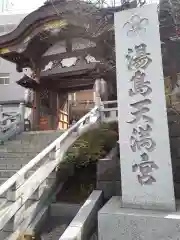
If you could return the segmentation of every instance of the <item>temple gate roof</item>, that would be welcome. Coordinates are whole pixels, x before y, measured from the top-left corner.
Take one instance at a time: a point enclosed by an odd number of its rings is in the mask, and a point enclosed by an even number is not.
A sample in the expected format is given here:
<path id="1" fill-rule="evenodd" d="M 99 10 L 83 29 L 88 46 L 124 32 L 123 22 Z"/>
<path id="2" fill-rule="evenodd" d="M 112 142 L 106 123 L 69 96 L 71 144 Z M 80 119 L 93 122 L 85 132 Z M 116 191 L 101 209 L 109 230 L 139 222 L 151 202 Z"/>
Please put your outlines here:
<path id="1" fill-rule="evenodd" d="M 83 1 L 75 0 L 71 1 L 65 0 L 57 0 L 52 2 L 48 1 L 41 7 L 24 18 L 14 31 L 10 33 L 0 37 L 0 56 L 5 59 L 17 64 L 17 71 L 23 71 L 26 76 L 16 82 L 27 88 L 50 87 L 57 89 L 62 89 L 65 91 L 72 91 L 75 89 L 91 88 L 96 78 L 103 78 L 107 81 L 112 81 L 115 83 L 116 78 L 115 57 L 114 28 L 114 13 L 129 7 L 125 6 L 110 8 L 98 8 L 94 5 Z M 160 30 L 162 46 L 163 64 L 165 76 L 170 76 L 180 71 L 179 61 L 180 59 L 179 51 L 180 47 L 179 41 L 175 38 L 177 35 L 177 25 L 180 18 L 173 19 L 172 11 L 177 12 L 177 4 L 175 0 L 161 0 L 159 8 Z M 65 52 L 54 52 L 47 54 L 50 49 L 58 43 L 65 43 Z M 91 44 L 87 43 L 86 47 L 78 49 L 73 49 L 73 42 L 76 39 L 85 40 Z"/>

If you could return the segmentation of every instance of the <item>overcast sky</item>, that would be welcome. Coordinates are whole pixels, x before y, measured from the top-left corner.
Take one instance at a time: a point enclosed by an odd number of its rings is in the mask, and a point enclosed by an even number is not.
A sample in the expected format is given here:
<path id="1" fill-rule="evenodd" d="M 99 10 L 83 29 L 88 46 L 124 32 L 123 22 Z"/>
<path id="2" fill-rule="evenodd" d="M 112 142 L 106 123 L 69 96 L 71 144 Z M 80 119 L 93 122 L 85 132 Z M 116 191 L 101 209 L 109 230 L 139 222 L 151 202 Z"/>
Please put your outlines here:
<path id="1" fill-rule="evenodd" d="M 36 9 L 42 5 L 46 1 L 44 0 L 29 0 L 29 1 L 27 0 L 4 0 L 7 1 L 8 1 L 9 4 L 8 5 L 9 10 L 14 12 L 18 11 L 23 12 L 25 9 L 25 11 L 29 11 L 29 12 Z M 3 0 L 0 0 L 0 2 L 3 1 L 5 1 Z"/>
<path id="2" fill-rule="evenodd" d="M 9 8 L 12 10 L 10 11 L 17 12 L 21 11 L 19 12 L 23 12 L 25 11 L 30 12 L 36 9 L 42 5 L 46 1 L 44 0 L 28 0 L 30 1 L 24 0 L 6 0 L 4 1 L 9 1 Z M 156 2 L 159 0 L 147 0 L 147 1 L 153 3 L 151 2 Z M 122 0 L 115 0 L 117 4 Z M 113 0 L 106 0 L 110 2 Z M 5 0 L 0 0 L 0 2 L 3 1 Z"/>

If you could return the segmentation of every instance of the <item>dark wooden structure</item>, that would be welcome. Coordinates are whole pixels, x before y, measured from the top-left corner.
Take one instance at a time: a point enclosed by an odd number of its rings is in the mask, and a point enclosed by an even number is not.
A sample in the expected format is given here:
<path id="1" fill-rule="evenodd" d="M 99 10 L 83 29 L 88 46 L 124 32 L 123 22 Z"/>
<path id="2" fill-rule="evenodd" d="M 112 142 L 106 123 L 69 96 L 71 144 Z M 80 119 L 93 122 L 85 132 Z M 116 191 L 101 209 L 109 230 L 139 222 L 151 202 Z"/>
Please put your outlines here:
<path id="1" fill-rule="evenodd" d="M 75 0 L 71 1 L 65 0 L 56 0 L 52 2 L 48 1 L 41 7 L 27 16 L 14 31 L 6 35 L 0 37 L 0 56 L 5 59 L 15 63 L 19 72 L 24 72 L 24 77 L 16 82 L 26 88 L 34 89 L 34 101 L 33 106 L 34 112 L 33 129 L 56 129 L 59 124 L 59 113 L 67 112 L 67 93 L 92 88 L 96 79 L 103 78 L 108 84 L 111 91 L 109 95 L 110 99 L 116 98 L 116 80 L 115 57 L 114 30 L 114 12 L 129 8 L 128 3 L 120 7 L 100 9 L 94 5 L 81 1 Z M 179 57 L 176 53 L 179 48 L 179 43 L 168 40 L 173 33 L 171 17 L 166 14 L 166 10 L 161 9 L 162 4 L 160 4 L 160 15 L 162 46 L 163 53 L 164 75 L 171 76 L 173 81 L 176 82 L 176 73 L 179 72 Z"/>
<path id="2" fill-rule="evenodd" d="M 161 42 L 163 59 L 163 63 L 164 73 L 165 77 L 170 76 L 172 86 L 173 88 L 177 81 L 177 75 L 180 71 L 180 63 L 179 65 L 180 59 L 180 2 L 177 0 L 160 0 L 159 11 L 160 30 L 161 38 Z"/>
<path id="3" fill-rule="evenodd" d="M 113 11 L 105 9 L 99 9 L 92 5 L 84 2 L 76 1 L 54 1 L 54 4 L 48 2 L 38 9 L 27 16 L 14 31 L 0 38 L 0 56 L 7 60 L 16 63 L 17 71 L 24 72 L 24 77 L 16 82 L 24 87 L 34 89 L 34 118 L 33 125 L 34 129 L 44 128 L 57 129 L 59 111 L 65 111 L 64 106 L 67 100 L 67 93 L 85 89 L 93 88 L 94 83 L 97 78 L 103 78 L 111 84 L 115 84 L 114 53 L 114 48 L 112 42 L 114 42 L 113 31 Z M 57 52 L 61 49 L 57 47 L 57 51 L 47 53 L 50 49 L 57 44 L 64 45 L 65 51 Z M 86 42 L 80 47 L 74 46 L 83 41 Z"/>

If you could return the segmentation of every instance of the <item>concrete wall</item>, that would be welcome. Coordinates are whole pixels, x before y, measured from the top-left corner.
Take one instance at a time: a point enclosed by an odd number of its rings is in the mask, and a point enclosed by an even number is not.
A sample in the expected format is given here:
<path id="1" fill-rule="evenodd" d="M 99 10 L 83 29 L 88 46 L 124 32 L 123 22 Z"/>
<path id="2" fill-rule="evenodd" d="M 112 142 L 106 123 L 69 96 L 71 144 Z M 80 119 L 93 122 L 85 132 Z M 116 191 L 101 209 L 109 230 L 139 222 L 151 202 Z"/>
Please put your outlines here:
<path id="1" fill-rule="evenodd" d="M 110 199 L 113 196 L 120 196 L 121 194 L 121 183 L 120 166 L 120 162 L 118 154 L 118 143 L 117 146 L 110 152 L 106 158 L 100 159 L 97 163 L 97 171 L 96 178 L 97 176 L 96 188 L 103 191 L 103 195 L 106 200 Z"/>
<path id="2" fill-rule="evenodd" d="M 180 198 L 180 116 L 174 112 L 173 111 L 169 111 L 171 112 L 168 112 L 168 118 L 169 132 L 170 140 L 171 152 L 172 162 L 173 172 L 174 182 L 175 192 L 176 198 Z"/>

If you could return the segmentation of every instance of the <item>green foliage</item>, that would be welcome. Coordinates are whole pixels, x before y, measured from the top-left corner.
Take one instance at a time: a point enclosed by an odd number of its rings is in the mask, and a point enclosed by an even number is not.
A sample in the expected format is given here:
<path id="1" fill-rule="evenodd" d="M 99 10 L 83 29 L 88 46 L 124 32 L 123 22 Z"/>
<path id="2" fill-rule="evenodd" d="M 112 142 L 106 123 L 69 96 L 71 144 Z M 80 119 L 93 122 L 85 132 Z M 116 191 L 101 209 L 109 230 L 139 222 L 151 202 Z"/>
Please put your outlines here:
<path id="1" fill-rule="evenodd" d="M 98 129 L 93 129 L 81 136 L 70 148 L 66 154 L 65 158 L 65 162 L 74 163 L 76 167 L 85 167 L 90 164 L 95 162 L 99 159 L 105 157 L 109 152 L 115 145 L 118 139 L 118 130 L 117 123 L 112 123 L 106 124 L 108 123 L 104 124 L 101 124 Z"/>

